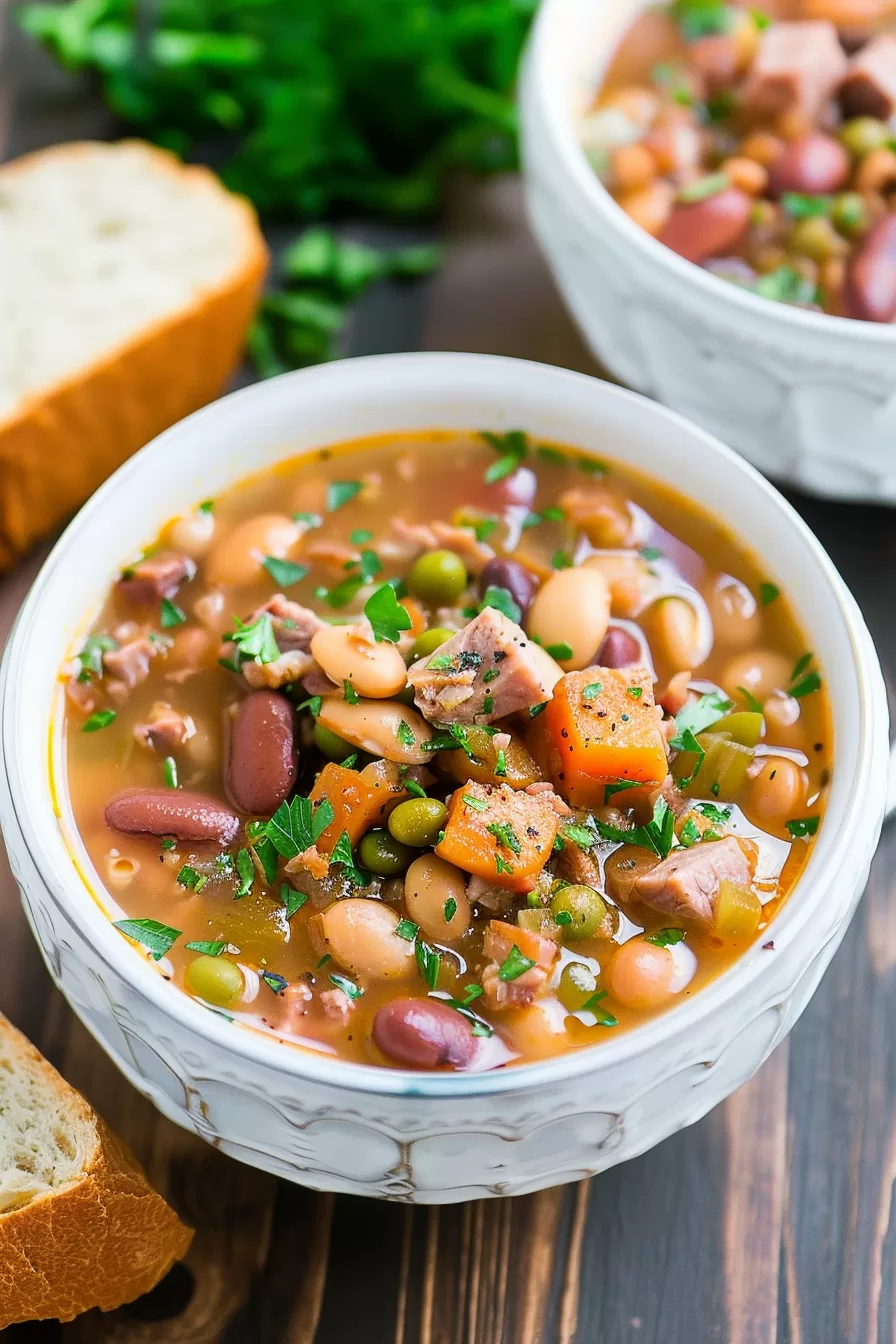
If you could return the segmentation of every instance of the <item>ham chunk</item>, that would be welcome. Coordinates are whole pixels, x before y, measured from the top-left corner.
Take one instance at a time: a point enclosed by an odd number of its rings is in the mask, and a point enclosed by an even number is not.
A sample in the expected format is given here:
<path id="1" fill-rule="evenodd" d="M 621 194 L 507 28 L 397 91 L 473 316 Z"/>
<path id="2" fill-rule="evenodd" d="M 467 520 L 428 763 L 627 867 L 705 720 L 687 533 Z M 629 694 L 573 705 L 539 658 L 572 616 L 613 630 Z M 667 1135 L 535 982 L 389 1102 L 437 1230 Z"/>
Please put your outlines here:
<path id="1" fill-rule="evenodd" d="M 122 703 L 133 689 L 148 677 L 152 659 L 160 653 L 168 651 L 166 645 L 147 636 L 141 636 L 123 644 L 117 649 L 103 653 L 103 670 L 111 679 L 105 683 L 109 696 L 118 703 Z"/>
<path id="2" fill-rule="evenodd" d="M 117 585 L 119 593 L 129 601 L 139 605 L 149 605 L 164 598 L 172 598 L 177 592 L 181 584 L 193 578 L 196 572 L 196 565 L 190 557 L 176 551 L 162 551 L 148 556 L 125 569 Z"/>
<path id="3" fill-rule="evenodd" d="M 676 849 L 650 871 L 637 879 L 633 886 L 632 895 L 656 910 L 706 926 L 713 925 L 721 881 L 728 879 L 740 886 L 749 888 L 755 873 L 758 853 L 755 843 L 729 835 L 721 840 L 700 842 L 687 849 Z"/>
<path id="4" fill-rule="evenodd" d="M 813 123 L 846 73 L 847 59 L 839 42 L 835 26 L 826 20 L 775 22 L 762 32 L 757 53 L 742 91 L 742 104 L 757 115 L 772 117 L 789 110 L 800 111 Z"/>
<path id="5" fill-rule="evenodd" d="M 491 1009 L 498 1010 L 510 1007 L 527 1007 L 543 992 L 559 953 L 559 946 L 552 940 L 504 921 L 492 919 L 483 941 L 484 954 L 490 959 L 481 976 L 485 999 Z M 511 979 L 502 979 L 501 970 L 512 954 L 514 947 L 523 958 L 535 963 Z"/>
<path id="6" fill-rule="evenodd" d="M 168 752 L 188 741 L 195 733 L 195 726 L 191 717 L 182 715 L 166 702 L 158 701 L 152 705 L 146 722 L 135 725 L 134 736 L 138 742 L 154 750 Z"/>
<path id="7" fill-rule="evenodd" d="M 446 547 L 461 557 L 468 573 L 478 576 L 495 554 L 491 546 L 478 540 L 474 529 L 466 526 L 457 526 L 436 520 L 431 527 L 439 546 Z"/>
<path id="8" fill-rule="evenodd" d="M 525 710 L 550 698 L 553 687 L 562 675 L 561 669 L 543 649 L 529 640 L 522 628 L 495 608 L 487 607 L 434 653 L 415 662 L 408 671 L 408 680 L 415 690 L 415 704 L 429 721 L 467 724 L 492 722 L 519 710 Z"/>
<path id="9" fill-rule="evenodd" d="M 248 617 L 245 624 L 254 624 L 265 612 L 271 616 L 273 634 L 280 653 L 278 658 L 268 663 L 247 660 L 242 663 L 239 670 L 245 681 L 254 689 L 275 689 L 298 681 L 318 667 L 310 652 L 310 643 L 313 635 L 326 624 L 312 610 L 288 599 L 281 593 L 277 593 Z M 220 649 L 221 660 L 236 664 L 236 651 L 232 642 L 225 640 Z"/>
<path id="10" fill-rule="evenodd" d="M 846 117 L 868 116 L 888 122 L 896 111 L 896 34 L 882 34 L 867 44 L 849 61 L 845 76 L 840 86 L 839 98 Z"/>

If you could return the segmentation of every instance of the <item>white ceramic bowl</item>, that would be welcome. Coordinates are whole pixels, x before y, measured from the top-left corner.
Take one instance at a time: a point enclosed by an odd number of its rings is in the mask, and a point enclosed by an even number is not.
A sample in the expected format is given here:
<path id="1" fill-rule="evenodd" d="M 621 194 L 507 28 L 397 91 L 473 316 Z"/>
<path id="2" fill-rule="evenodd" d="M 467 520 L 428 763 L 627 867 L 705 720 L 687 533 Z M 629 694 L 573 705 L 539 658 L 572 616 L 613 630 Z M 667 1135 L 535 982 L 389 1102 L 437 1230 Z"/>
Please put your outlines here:
<path id="1" fill-rule="evenodd" d="M 886 785 L 887 711 L 878 660 L 856 605 L 819 544 L 784 500 L 757 472 L 705 433 L 636 394 L 557 368 L 484 356 L 429 354 L 356 359 L 288 375 L 229 396 L 172 428 L 120 469 L 83 510 L 51 553 L 22 610 L 4 659 L 0 689 L 0 819 L 27 914 L 52 975 L 76 1012 L 129 1079 L 169 1117 L 243 1160 L 314 1187 L 425 1202 L 520 1193 L 588 1175 L 641 1152 L 703 1114 L 749 1077 L 795 1022 L 834 952 L 862 890 L 880 830 Z M 70 822 L 58 750 L 59 668 L 135 544 L 150 540 L 172 514 L 293 453 L 355 436 L 431 426 L 526 430 L 631 463 L 680 488 L 762 547 L 764 570 L 790 594 L 825 674 L 835 712 L 836 765 L 827 815 L 803 878 L 768 932 L 774 950 L 755 945 L 726 973 L 697 995 L 636 1030 L 545 1062 L 478 1075 L 414 1073 L 351 1064 L 294 1047 L 216 1015 L 163 980 L 156 966 L 112 928 L 101 908 L 104 896 Z M 56 762 L 48 774 L 46 741 Z"/>
<path id="2" fill-rule="evenodd" d="M 846 498 L 896 503 L 896 327 L 838 318 L 785 306 L 746 292 L 685 261 L 639 228 L 612 200 L 585 159 L 578 140 L 578 125 L 618 41 L 645 0 L 543 0 L 530 42 L 521 87 L 524 168 L 531 222 L 568 306 L 601 363 L 624 382 L 663 401 L 732 445 L 768 474 L 814 492 Z"/>

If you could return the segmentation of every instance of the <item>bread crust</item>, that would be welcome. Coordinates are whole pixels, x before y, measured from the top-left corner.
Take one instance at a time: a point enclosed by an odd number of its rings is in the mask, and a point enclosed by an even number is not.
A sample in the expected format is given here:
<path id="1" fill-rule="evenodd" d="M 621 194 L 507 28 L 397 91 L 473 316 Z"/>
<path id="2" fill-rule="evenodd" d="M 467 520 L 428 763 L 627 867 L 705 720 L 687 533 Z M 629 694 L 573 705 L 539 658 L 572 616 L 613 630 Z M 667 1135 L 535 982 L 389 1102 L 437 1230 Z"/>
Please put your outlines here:
<path id="1" fill-rule="evenodd" d="M 134 1158 L 81 1097 L 5 1018 L 0 1017 L 0 1048 L 13 1060 L 27 1060 L 31 1069 L 41 1072 L 80 1123 L 93 1129 L 96 1144 L 81 1176 L 60 1190 L 44 1194 L 23 1207 L 0 1215 L 0 1330 L 19 1321 L 54 1318 L 66 1321 L 95 1306 L 108 1311 L 150 1290 L 187 1251 L 194 1234 L 149 1185 Z"/>
<path id="2" fill-rule="evenodd" d="M 185 176 L 220 198 L 221 206 L 237 216 L 242 243 L 231 274 L 183 308 L 154 323 L 83 370 L 28 399 L 11 417 L 0 420 L 0 572 L 10 568 L 38 539 L 62 523 L 128 457 L 162 431 L 219 395 L 237 364 L 268 267 L 269 256 L 253 207 L 243 198 L 230 194 L 206 167 L 182 165 L 172 154 L 136 140 L 124 143 L 146 155 L 152 169 Z M 0 169 L 0 185 L 28 169 L 37 158 L 90 156 L 98 148 L 95 142 L 76 142 L 29 154 Z"/>

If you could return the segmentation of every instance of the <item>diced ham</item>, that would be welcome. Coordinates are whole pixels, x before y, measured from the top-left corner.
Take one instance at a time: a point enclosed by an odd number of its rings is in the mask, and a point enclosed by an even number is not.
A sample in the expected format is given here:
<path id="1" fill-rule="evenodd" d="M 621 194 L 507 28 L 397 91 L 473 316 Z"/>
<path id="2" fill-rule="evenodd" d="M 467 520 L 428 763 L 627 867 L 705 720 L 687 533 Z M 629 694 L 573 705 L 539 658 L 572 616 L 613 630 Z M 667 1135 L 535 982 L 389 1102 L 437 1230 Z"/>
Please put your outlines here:
<path id="1" fill-rule="evenodd" d="M 865 45 L 849 62 L 839 89 L 839 99 L 846 117 L 869 116 L 887 122 L 896 114 L 896 34 L 881 34 Z"/>
<path id="2" fill-rule="evenodd" d="M 743 105 L 756 116 L 773 117 L 790 110 L 801 112 L 810 122 L 815 122 L 823 107 L 847 72 L 847 61 L 833 24 L 826 20 L 774 22 L 761 32 L 758 50 L 741 94 Z"/>
<path id="3" fill-rule="evenodd" d="M 123 702 L 131 691 L 148 677 L 151 660 L 167 649 L 161 641 L 142 636 L 121 645 L 118 649 L 104 652 L 103 657 L 104 672 L 110 677 L 105 684 L 108 693 L 112 699 L 119 703 Z"/>
<path id="4" fill-rule="evenodd" d="M 267 612 L 271 617 L 273 634 L 280 653 L 278 658 L 265 664 L 250 660 L 243 662 L 239 670 L 246 682 L 254 689 L 274 689 L 300 681 L 318 665 L 309 652 L 312 636 L 326 624 L 310 609 L 288 599 L 281 593 L 277 593 L 248 617 L 245 624 L 252 624 Z M 223 660 L 236 664 L 236 650 L 232 642 L 226 641 L 221 645 L 220 656 Z"/>
<path id="5" fill-rule="evenodd" d="M 323 671 L 321 667 L 312 658 L 312 665 L 309 671 L 304 674 L 302 680 L 303 686 L 309 696 L 330 694 L 339 689 Z"/>
<path id="6" fill-rule="evenodd" d="M 591 852 L 568 840 L 555 858 L 553 868 L 558 876 L 575 885 L 584 885 L 598 891 L 602 890 L 600 865 Z"/>
<path id="7" fill-rule="evenodd" d="M 302 680 L 305 676 L 316 665 L 311 654 L 297 650 L 283 653 L 277 659 L 265 664 L 254 661 L 246 661 L 241 666 L 240 671 L 247 683 L 254 689 L 276 689 Z"/>
<path id="8" fill-rule="evenodd" d="M 123 573 L 117 584 L 118 592 L 129 601 L 142 605 L 147 605 L 175 595 L 182 583 L 192 579 L 196 572 L 195 562 L 188 556 L 176 551 L 161 551 L 145 558 L 128 567 Z"/>
<path id="9" fill-rule="evenodd" d="M 441 521 L 433 521 L 432 527 L 438 546 L 450 549 L 460 556 L 469 574 L 478 576 L 495 554 L 492 547 L 477 539 L 474 529 L 470 527 L 452 525 Z"/>
<path id="10" fill-rule="evenodd" d="M 273 1020 L 270 1024 L 278 1031 L 294 1034 L 300 1034 L 303 1026 L 302 1019 L 309 1015 L 313 998 L 313 990 L 303 980 L 289 984 L 277 997 L 277 1009 Z"/>
<path id="11" fill-rule="evenodd" d="M 67 696 L 78 709 L 86 715 L 93 713 L 98 705 L 95 684 L 92 680 L 84 681 L 79 680 L 79 676 L 82 670 L 81 663 L 76 660 L 69 667 L 65 684 L 65 691 Z"/>
<path id="12" fill-rule="evenodd" d="M 501 1010 L 506 1008 L 529 1007 L 539 995 L 544 992 L 547 979 L 547 972 L 536 966 L 529 969 L 512 981 L 501 981 L 498 966 L 491 962 L 483 971 L 481 981 L 484 993 L 484 999 L 490 1010 Z"/>
<path id="13" fill-rule="evenodd" d="M 437 548 L 436 537 L 431 527 L 422 523 L 411 523 L 401 517 L 394 517 L 391 522 L 393 537 L 378 542 L 377 551 L 384 558 L 409 563 L 424 552 Z"/>
<path id="14" fill-rule="evenodd" d="M 499 887 L 479 876 L 470 875 L 467 882 L 466 893 L 471 904 L 480 906 L 496 914 L 504 914 L 509 910 L 514 900 L 514 894 L 507 889 Z"/>
<path id="15" fill-rule="evenodd" d="M 334 539 L 321 539 L 308 543 L 305 547 L 304 556 L 314 564 L 326 569 L 335 577 L 345 579 L 352 566 L 360 562 L 360 554 L 357 548 L 345 544 Z"/>
<path id="16" fill-rule="evenodd" d="M 157 700 L 151 707 L 147 721 L 136 725 L 134 729 L 134 736 L 138 742 L 154 750 L 168 752 L 189 740 L 195 733 L 196 729 L 191 717 L 182 715 L 166 702 Z"/>
<path id="17" fill-rule="evenodd" d="M 434 722 L 487 723 L 544 702 L 562 675 L 561 669 L 541 647 L 530 641 L 520 626 L 494 608 L 487 607 L 433 654 L 420 659 L 408 670 L 408 680 L 415 690 L 415 704 L 427 719 Z"/>
<path id="18" fill-rule="evenodd" d="M 706 926 L 713 924 L 721 880 L 728 879 L 743 887 L 749 887 L 755 873 L 758 851 L 754 842 L 728 835 L 722 840 L 702 841 L 687 849 L 676 849 L 646 874 L 639 877 L 633 885 L 633 895 L 646 904 L 672 916 L 687 919 Z"/>
<path id="19" fill-rule="evenodd" d="M 565 819 L 572 815 L 572 810 L 566 802 L 556 793 L 552 784 L 547 781 L 536 781 L 526 786 L 524 793 L 533 797 L 540 797 L 549 803 L 558 818 Z M 550 795 L 545 800 L 544 795 Z"/>
<path id="20" fill-rule="evenodd" d="M 491 1009 L 529 1006 L 544 990 L 550 973 L 560 952 L 557 943 L 538 934 L 503 921 L 492 919 L 483 941 L 483 952 L 491 961 L 484 969 L 481 980 L 485 999 Z M 535 963 L 513 979 L 501 980 L 500 970 L 515 946 L 522 956 Z"/>

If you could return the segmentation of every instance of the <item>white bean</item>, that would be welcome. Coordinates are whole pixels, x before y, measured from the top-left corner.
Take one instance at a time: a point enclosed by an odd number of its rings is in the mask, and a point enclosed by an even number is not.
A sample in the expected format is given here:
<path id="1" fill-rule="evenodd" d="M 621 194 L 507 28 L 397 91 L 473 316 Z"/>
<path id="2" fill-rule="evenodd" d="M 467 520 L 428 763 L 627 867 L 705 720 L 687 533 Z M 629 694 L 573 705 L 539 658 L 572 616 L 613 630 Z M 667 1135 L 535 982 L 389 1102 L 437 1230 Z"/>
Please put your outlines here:
<path id="1" fill-rule="evenodd" d="M 603 574 L 607 581 L 610 593 L 612 615 L 625 618 L 635 616 L 644 606 L 650 587 L 656 585 L 657 580 L 650 575 L 647 563 L 636 550 L 607 550 L 592 555 L 583 561 L 583 567 L 597 570 Z"/>
<path id="2" fill-rule="evenodd" d="M 573 651 L 569 658 L 557 660 L 565 671 L 585 668 L 593 661 L 606 633 L 610 614 L 610 594 L 606 577 L 598 569 L 582 567 L 571 567 L 553 572 L 536 594 L 528 615 L 527 626 L 529 634 L 549 650 L 553 645 L 567 644 Z"/>
<path id="3" fill-rule="evenodd" d="M 327 950 L 339 964 L 354 974 L 380 980 L 398 980 L 410 976 L 416 967 L 413 944 L 395 933 L 400 920 L 399 914 L 383 903 L 373 899 L 352 897 L 335 901 L 318 917 L 320 934 Z"/>
<path id="4" fill-rule="evenodd" d="M 701 656 L 699 622 L 697 611 L 690 603 L 677 596 L 670 596 L 660 600 L 654 608 L 653 622 L 656 648 L 660 656 L 673 672 L 692 670 L 703 661 Z"/>
<path id="5" fill-rule="evenodd" d="M 771 757 L 765 760 L 760 771 L 751 781 L 748 810 L 758 824 L 769 823 L 781 826 L 785 821 L 798 815 L 805 798 L 805 783 L 803 773 L 797 764 L 785 757 Z"/>
<path id="6" fill-rule="evenodd" d="M 199 509 L 173 520 L 168 530 L 168 539 L 172 547 L 195 558 L 203 556 L 211 545 L 215 530 L 215 520 L 213 512 Z"/>
<path id="7" fill-rule="evenodd" d="M 318 718 L 320 723 L 346 741 L 374 755 L 402 764 L 426 764 L 432 759 L 432 752 L 422 749 L 421 744 L 429 741 L 434 735 L 429 725 L 416 710 L 392 700 L 363 701 L 356 705 L 350 704 L 339 696 L 324 696 Z M 403 741 L 399 734 L 407 738 L 408 729 L 413 741 Z M 405 730 L 400 727 L 403 722 Z"/>
<path id="8" fill-rule="evenodd" d="M 792 663 L 781 654 L 771 650 L 755 649 L 732 657 L 721 673 L 721 685 L 726 692 L 740 703 L 743 698 L 737 688 L 742 687 L 762 702 L 776 690 L 786 690 L 790 683 Z"/>
<path id="9" fill-rule="evenodd" d="M 300 537 L 300 529 L 293 519 L 281 514 L 262 514 L 251 517 L 240 524 L 216 544 L 209 557 L 207 565 L 207 577 L 212 584 L 246 586 L 258 580 L 262 576 L 264 559 L 268 556 L 284 560 Z"/>
<path id="10" fill-rule="evenodd" d="M 389 642 L 375 642 L 369 632 L 369 627 L 332 625 L 323 627 L 312 637 L 310 651 L 328 677 L 338 686 L 347 680 L 362 697 L 381 699 L 396 696 L 406 685 L 406 666 L 398 649 Z"/>
<path id="11" fill-rule="evenodd" d="M 409 918 L 418 924 L 427 938 L 442 943 L 450 943 L 462 937 L 470 927 L 471 911 L 463 875 L 455 866 L 429 852 L 413 861 L 406 872 L 404 883 L 404 899 Z M 449 900 L 455 902 L 450 918 L 446 918 L 446 904 Z"/>
<path id="12" fill-rule="evenodd" d="M 729 575 L 720 575 L 706 596 L 715 636 L 720 642 L 738 647 L 754 644 L 759 636 L 762 620 L 757 602 L 751 591 L 740 581 Z"/>

